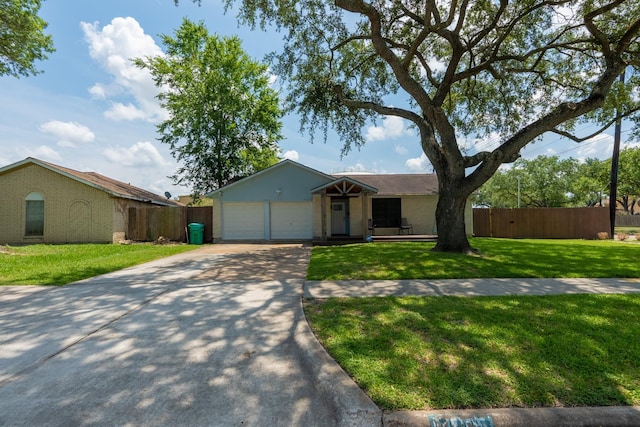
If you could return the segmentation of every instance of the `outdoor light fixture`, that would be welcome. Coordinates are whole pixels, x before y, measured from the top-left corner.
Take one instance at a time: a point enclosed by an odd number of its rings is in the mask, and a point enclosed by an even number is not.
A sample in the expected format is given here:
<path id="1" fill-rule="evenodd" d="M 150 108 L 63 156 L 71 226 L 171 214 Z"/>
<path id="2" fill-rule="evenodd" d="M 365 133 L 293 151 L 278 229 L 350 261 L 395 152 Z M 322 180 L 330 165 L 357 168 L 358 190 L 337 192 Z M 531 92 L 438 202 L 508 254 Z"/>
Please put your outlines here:
<path id="1" fill-rule="evenodd" d="M 281 195 L 282 191 L 279 187 L 277 190 L 276 188 L 276 195 L 279 196 Z"/>

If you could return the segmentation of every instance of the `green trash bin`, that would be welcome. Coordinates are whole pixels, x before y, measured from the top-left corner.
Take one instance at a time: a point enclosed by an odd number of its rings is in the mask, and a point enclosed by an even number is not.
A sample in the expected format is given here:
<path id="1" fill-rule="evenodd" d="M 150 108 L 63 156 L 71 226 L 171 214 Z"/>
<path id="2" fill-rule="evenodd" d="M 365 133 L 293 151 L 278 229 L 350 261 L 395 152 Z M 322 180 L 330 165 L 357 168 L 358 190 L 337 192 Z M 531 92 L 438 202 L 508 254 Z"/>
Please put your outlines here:
<path id="1" fill-rule="evenodd" d="M 199 245 L 203 244 L 204 228 L 204 224 L 196 223 L 188 223 L 189 237 L 189 244 Z"/>

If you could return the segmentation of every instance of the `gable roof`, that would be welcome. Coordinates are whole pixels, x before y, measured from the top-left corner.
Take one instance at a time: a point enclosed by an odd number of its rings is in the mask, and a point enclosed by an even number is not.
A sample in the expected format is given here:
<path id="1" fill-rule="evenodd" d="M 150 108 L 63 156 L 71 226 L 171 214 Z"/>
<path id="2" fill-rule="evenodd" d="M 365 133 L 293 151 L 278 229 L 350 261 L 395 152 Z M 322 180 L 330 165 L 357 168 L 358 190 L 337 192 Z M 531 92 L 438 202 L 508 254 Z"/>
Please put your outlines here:
<path id="1" fill-rule="evenodd" d="M 363 191 L 376 194 L 378 189 L 348 176 L 340 176 L 330 182 L 311 190 L 312 193 L 316 193 L 326 189 L 328 193 L 335 193 L 339 195 L 346 195 L 352 193 L 359 193 Z"/>
<path id="2" fill-rule="evenodd" d="M 329 175 L 286 158 L 278 163 L 256 173 L 219 188 L 205 195 L 205 197 L 211 197 L 237 185 L 259 177 L 275 169 L 288 165 L 292 165 L 327 179 L 327 183 L 311 190 L 312 194 L 325 189 L 335 188 L 335 186 L 354 185 L 363 190 L 382 196 L 415 195 L 438 195 L 438 182 L 436 174 L 349 174 L 349 173 Z"/>
<path id="3" fill-rule="evenodd" d="M 347 176 L 370 187 L 377 189 L 377 196 L 407 195 L 438 195 L 438 182 L 436 174 L 362 174 L 350 175 L 346 174 L 335 177 Z"/>
<path id="4" fill-rule="evenodd" d="M 205 197 L 211 198 L 217 194 L 241 184 L 245 184 L 248 180 L 252 180 L 270 172 L 275 169 L 283 167 L 287 165 L 291 165 L 322 177 L 329 181 L 335 180 L 335 177 L 323 173 L 317 170 L 289 159 L 285 159 L 275 164 L 251 175 L 238 180 L 217 189 L 205 195 Z"/>
<path id="5" fill-rule="evenodd" d="M 179 206 L 179 203 L 145 190 L 94 172 L 82 172 L 33 158 L 29 157 L 23 160 L 4 167 L 0 168 L 0 176 L 17 169 L 32 165 L 37 165 L 44 168 L 67 177 L 81 183 L 103 191 L 115 197 L 127 199 L 164 206 Z"/>

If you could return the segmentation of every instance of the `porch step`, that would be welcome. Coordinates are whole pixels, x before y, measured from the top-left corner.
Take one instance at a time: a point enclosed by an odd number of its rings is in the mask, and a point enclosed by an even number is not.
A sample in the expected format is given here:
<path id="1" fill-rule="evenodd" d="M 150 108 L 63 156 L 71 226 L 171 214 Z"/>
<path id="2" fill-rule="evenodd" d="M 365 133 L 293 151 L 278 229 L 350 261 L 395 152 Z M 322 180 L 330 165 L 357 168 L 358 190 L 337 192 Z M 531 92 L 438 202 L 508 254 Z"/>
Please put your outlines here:
<path id="1" fill-rule="evenodd" d="M 392 242 L 411 241 L 430 242 L 437 241 L 437 235 L 425 235 L 412 234 L 408 235 L 386 235 L 372 236 L 373 242 Z"/>

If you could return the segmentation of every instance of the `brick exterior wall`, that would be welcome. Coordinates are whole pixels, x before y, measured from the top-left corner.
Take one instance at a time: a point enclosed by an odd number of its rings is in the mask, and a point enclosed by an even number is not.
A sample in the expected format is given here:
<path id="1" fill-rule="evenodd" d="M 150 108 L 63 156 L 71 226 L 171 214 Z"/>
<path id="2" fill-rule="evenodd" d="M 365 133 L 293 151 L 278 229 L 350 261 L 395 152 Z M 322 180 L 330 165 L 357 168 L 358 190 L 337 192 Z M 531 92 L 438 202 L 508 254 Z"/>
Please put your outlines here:
<path id="1" fill-rule="evenodd" d="M 123 238 L 126 229 L 127 211 L 128 206 L 146 205 L 122 199 L 117 199 L 105 192 L 44 168 L 37 165 L 29 165 L 8 172 L 0 177 L 0 244 L 13 243 L 55 243 L 78 242 L 112 242 L 116 239 Z M 25 215 L 26 208 L 25 197 L 32 192 L 41 193 L 44 197 L 44 235 L 40 237 L 25 237 Z"/>

